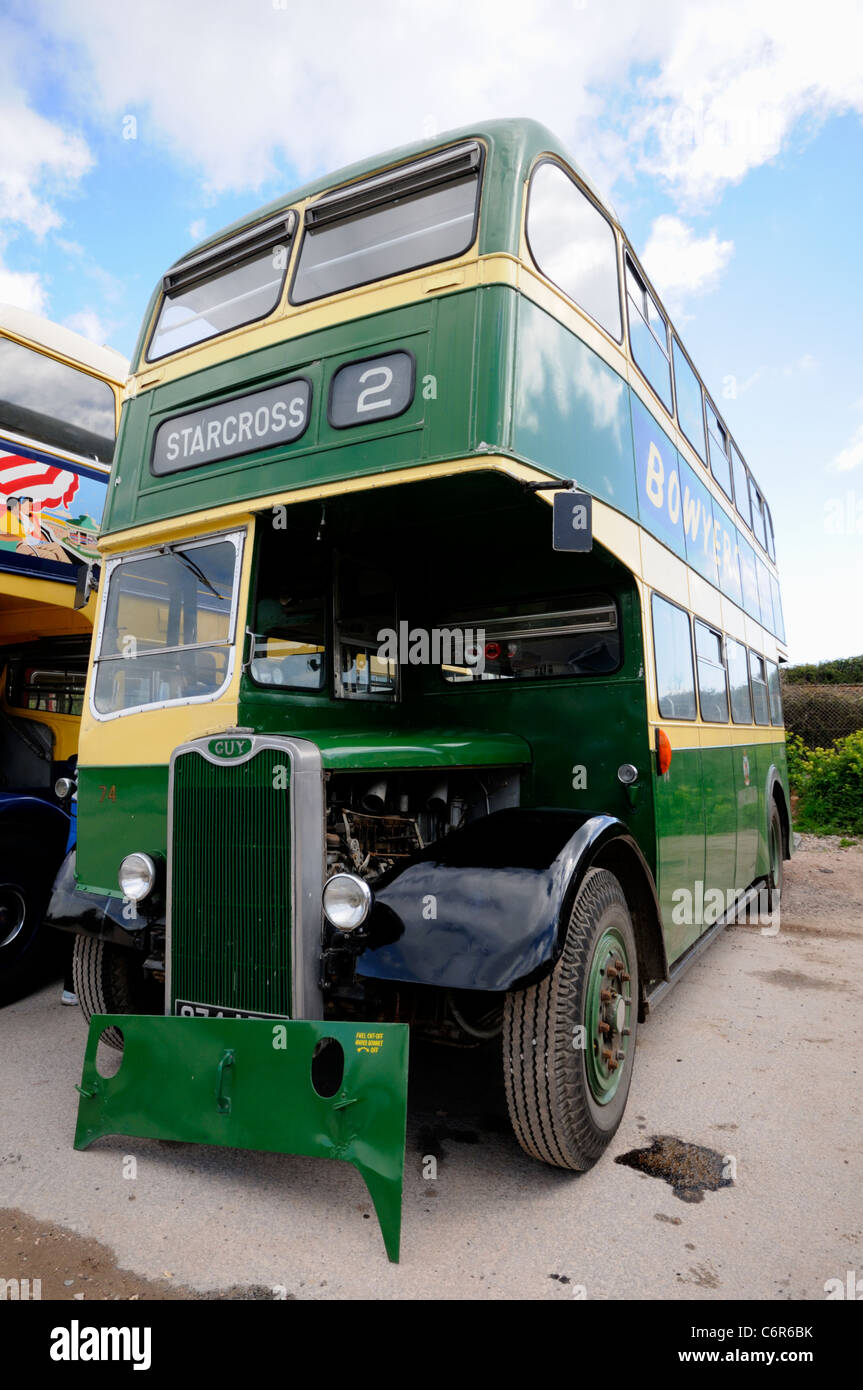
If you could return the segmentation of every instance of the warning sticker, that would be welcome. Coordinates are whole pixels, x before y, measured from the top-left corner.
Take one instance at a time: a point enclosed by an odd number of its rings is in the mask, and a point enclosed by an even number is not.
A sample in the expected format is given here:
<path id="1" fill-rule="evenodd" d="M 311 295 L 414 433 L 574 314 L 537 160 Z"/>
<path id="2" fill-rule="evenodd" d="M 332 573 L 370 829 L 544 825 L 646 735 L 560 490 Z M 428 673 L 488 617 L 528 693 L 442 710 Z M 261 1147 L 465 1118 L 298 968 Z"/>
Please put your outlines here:
<path id="1" fill-rule="evenodd" d="M 361 1031 L 357 1031 L 355 1040 L 357 1052 L 378 1053 L 382 1046 L 383 1042 L 383 1032 Z"/>

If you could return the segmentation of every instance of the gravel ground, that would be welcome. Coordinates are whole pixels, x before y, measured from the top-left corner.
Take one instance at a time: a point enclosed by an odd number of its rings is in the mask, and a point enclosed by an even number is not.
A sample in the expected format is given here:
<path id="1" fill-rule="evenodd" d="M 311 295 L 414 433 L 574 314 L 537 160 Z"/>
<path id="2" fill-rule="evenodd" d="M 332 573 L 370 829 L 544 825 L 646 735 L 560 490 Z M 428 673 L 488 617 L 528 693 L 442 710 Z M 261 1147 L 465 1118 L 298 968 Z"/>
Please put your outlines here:
<path id="1" fill-rule="evenodd" d="M 578 1176 L 543 1167 L 523 1155 L 508 1130 L 495 1050 L 466 1054 L 415 1049 L 412 1068 L 401 1264 L 389 1266 L 360 1176 L 344 1165 L 292 1157 L 115 1138 L 77 1154 L 71 1147 L 85 1031 L 78 1011 L 59 1006 L 59 984 L 7 1008 L 0 1017 L 5 1064 L 0 1074 L 0 1278 L 41 1278 L 42 1296 L 83 1301 L 96 1298 L 482 1298 L 823 1299 L 825 1281 L 862 1268 L 860 982 L 863 977 L 863 849 L 805 835 L 788 870 L 780 933 L 770 937 L 751 925 L 728 928 L 641 1029 L 629 1108 L 609 1152 L 591 1172 Z M 636 1169 L 613 1160 L 649 1146 L 656 1135 L 668 1146 L 692 1145 L 705 1173 L 717 1159 L 734 1181 L 703 1192 L 678 1192 L 658 1175 L 651 1154 Z M 423 1157 L 437 1156 L 437 1179 L 425 1180 Z M 137 1178 L 124 1179 L 124 1159 L 137 1158 Z"/>

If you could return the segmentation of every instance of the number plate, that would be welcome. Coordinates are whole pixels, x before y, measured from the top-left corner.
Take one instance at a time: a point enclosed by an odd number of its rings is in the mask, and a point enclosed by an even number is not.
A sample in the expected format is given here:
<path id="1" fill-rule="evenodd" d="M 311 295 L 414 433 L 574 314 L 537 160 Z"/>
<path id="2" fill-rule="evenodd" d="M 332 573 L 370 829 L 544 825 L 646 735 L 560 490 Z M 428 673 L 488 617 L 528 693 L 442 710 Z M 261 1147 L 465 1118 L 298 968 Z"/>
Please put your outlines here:
<path id="1" fill-rule="evenodd" d="M 224 1007 L 177 1000 L 174 1009 L 175 1015 L 183 1017 L 238 1018 L 284 1020 L 286 1016 L 242 1011 Z"/>

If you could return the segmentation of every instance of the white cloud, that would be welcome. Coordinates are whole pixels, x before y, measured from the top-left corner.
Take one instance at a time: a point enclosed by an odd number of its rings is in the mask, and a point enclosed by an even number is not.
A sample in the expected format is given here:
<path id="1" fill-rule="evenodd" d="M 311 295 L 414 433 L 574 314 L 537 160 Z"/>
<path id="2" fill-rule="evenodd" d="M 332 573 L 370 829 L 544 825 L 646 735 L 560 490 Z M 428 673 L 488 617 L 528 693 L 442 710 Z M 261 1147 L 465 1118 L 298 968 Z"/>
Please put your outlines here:
<path id="1" fill-rule="evenodd" d="M 527 9 L 511 0 L 437 0 L 433 6 L 406 6 L 402 0 L 378 0 L 372 12 L 347 0 L 331 0 L 315 6 L 264 0 L 243 7 L 229 0 L 150 0 L 146 7 L 119 6 L 112 0 L 36 0 L 44 24 L 72 50 L 83 119 L 97 115 L 119 143 L 125 115 L 137 117 L 137 142 L 168 148 L 177 160 L 199 171 L 209 192 L 254 189 L 289 165 L 304 177 L 449 128 L 494 116 L 534 115 L 569 140 L 577 157 L 600 183 L 620 172 L 627 162 L 625 139 L 612 122 L 603 123 L 603 88 L 624 82 L 632 62 L 657 60 L 668 43 L 674 15 L 684 0 L 669 0 L 667 16 L 643 0 L 619 0 L 613 25 L 601 5 L 557 0 L 532 0 Z"/>
<path id="2" fill-rule="evenodd" d="M 78 135 L 38 115 L 15 90 L 5 92 L 0 109 L 0 217 L 5 221 L 19 223 L 40 238 L 47 231 L 60 225 L 61 218 L 54 205 L 55 199 L 72 191 L 92 166 L 92 157 L 85 141 Z"/>
<path id="3" fill-rule="evenodd" d="M 65 321 L 65 326 L 78 333 L 89 340 L 101 346 L 108 342 L 113 326 L 106 323 L 96 311 L 90 308 L 85 308 L 67 317 Z"/>
<path id="4" fill-rule="evenodd" d="M 679 306 L 687 297 L 706 293 L 715 287 L 734 250 L 734 244 L 731 240 L 721 241 L 714 230 L 704 236 L 696 236 L 691 227 L 675 215 L 662 215 L 654 221 L 642 258 L 644 265 L 660 294 L 670 308 Z"/>
<path id="5" fill-rule="evenodd" d="M 835 457 L 832 461 L 831 467 L 840 472 L 849 472 L 863 465 L 863 425 L 860 424 L 849 442 Z"/>
<path id="6" fill-rule="evenodd" d="M 188 234 L 192 243 L 196 243 L 202 240 L 206 234 L 206 220 L 203 218 L 197 218 L 188 226 Z"/>
<path id="7" fill-rule="evenodd" d="M 48 300 L 47 291 L 39 274 L 28 271 L 24 272 L 11 270 L 0 260 L 0 302 L 22 308 L 38 314 L 45 314 Z"/>
<path id="8" fill-rule="evenodd" d="M 686 205 L 711 201 L 726 185 L 737 183 L 752 169 L 778 156 L 798 122 L 805 118 L 816 124 L 832 114 L 854 111 L 863 115 L 863 9 L 857 0 L 821 0 L 815 13 L 810 6 L 789 5 L 786 0 L 748 0 L 742 4 L 715 2 L 679 10 L 671 44 L 663 56 L 659 75 L 643 84 L 642 97 L 646 103 L 639 134 L 652 140 L 652 147 L 642 158 L 642 166 L 660 176 Z"/>
<path id="9" fill-rule="evenodd" d="M 332 0 L 315 6 L 268 0 L 241 7 L 233 0 L 152 0 L 144 7 L 119 6 L 112 0 L 35 0 L 75 82 L 83 121 L 97 116 L 120 142 L 124 115 L 137 116 L 137 141 L 167 148 L 179 162 L 199 171 L 209 192 L 254 189 L 289 165 L 304 177 L 376 151 L 479 119 L 526 112 L 546 122 L 570 144 L 577 159 L 605 186 L 639 168 L 658 176 L 684 205 L 703 202 L 781 152 L 798 123 L 863 108 L 863 9 L 857 0 L 820 0 L 817 12 L 778 0 L 616 0 L 611 20 L 608 6 L 571 0 L 471 0 L 437 0 L 433 6 L 405 6 L 402 0 L 378 0 L 373 13 L 349 0 Z"/>

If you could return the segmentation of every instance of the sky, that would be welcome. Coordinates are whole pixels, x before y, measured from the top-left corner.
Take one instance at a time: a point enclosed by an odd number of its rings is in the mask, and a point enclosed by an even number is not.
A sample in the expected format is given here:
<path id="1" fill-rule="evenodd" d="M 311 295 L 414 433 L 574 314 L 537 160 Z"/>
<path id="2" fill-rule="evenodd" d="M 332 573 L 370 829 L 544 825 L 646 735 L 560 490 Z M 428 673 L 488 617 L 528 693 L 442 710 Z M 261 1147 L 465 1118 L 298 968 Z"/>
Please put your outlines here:
<path id="1" fill-rule="evenodd" d="M 405 0 L 154 0 L 0 0 L 0 299 L 45 315 L 129 355 L 153 286 L 170 263 L 197 241 L 307 179 L 401 144 L 492 117 L 532 116 L 550 126 L 613 205 L 772 508 L 791 661 L 814 661 L 863 652 L 863 257 L 863 3 L 859 0 L 721 0 L 435 0 L 434 5 Z"/>

